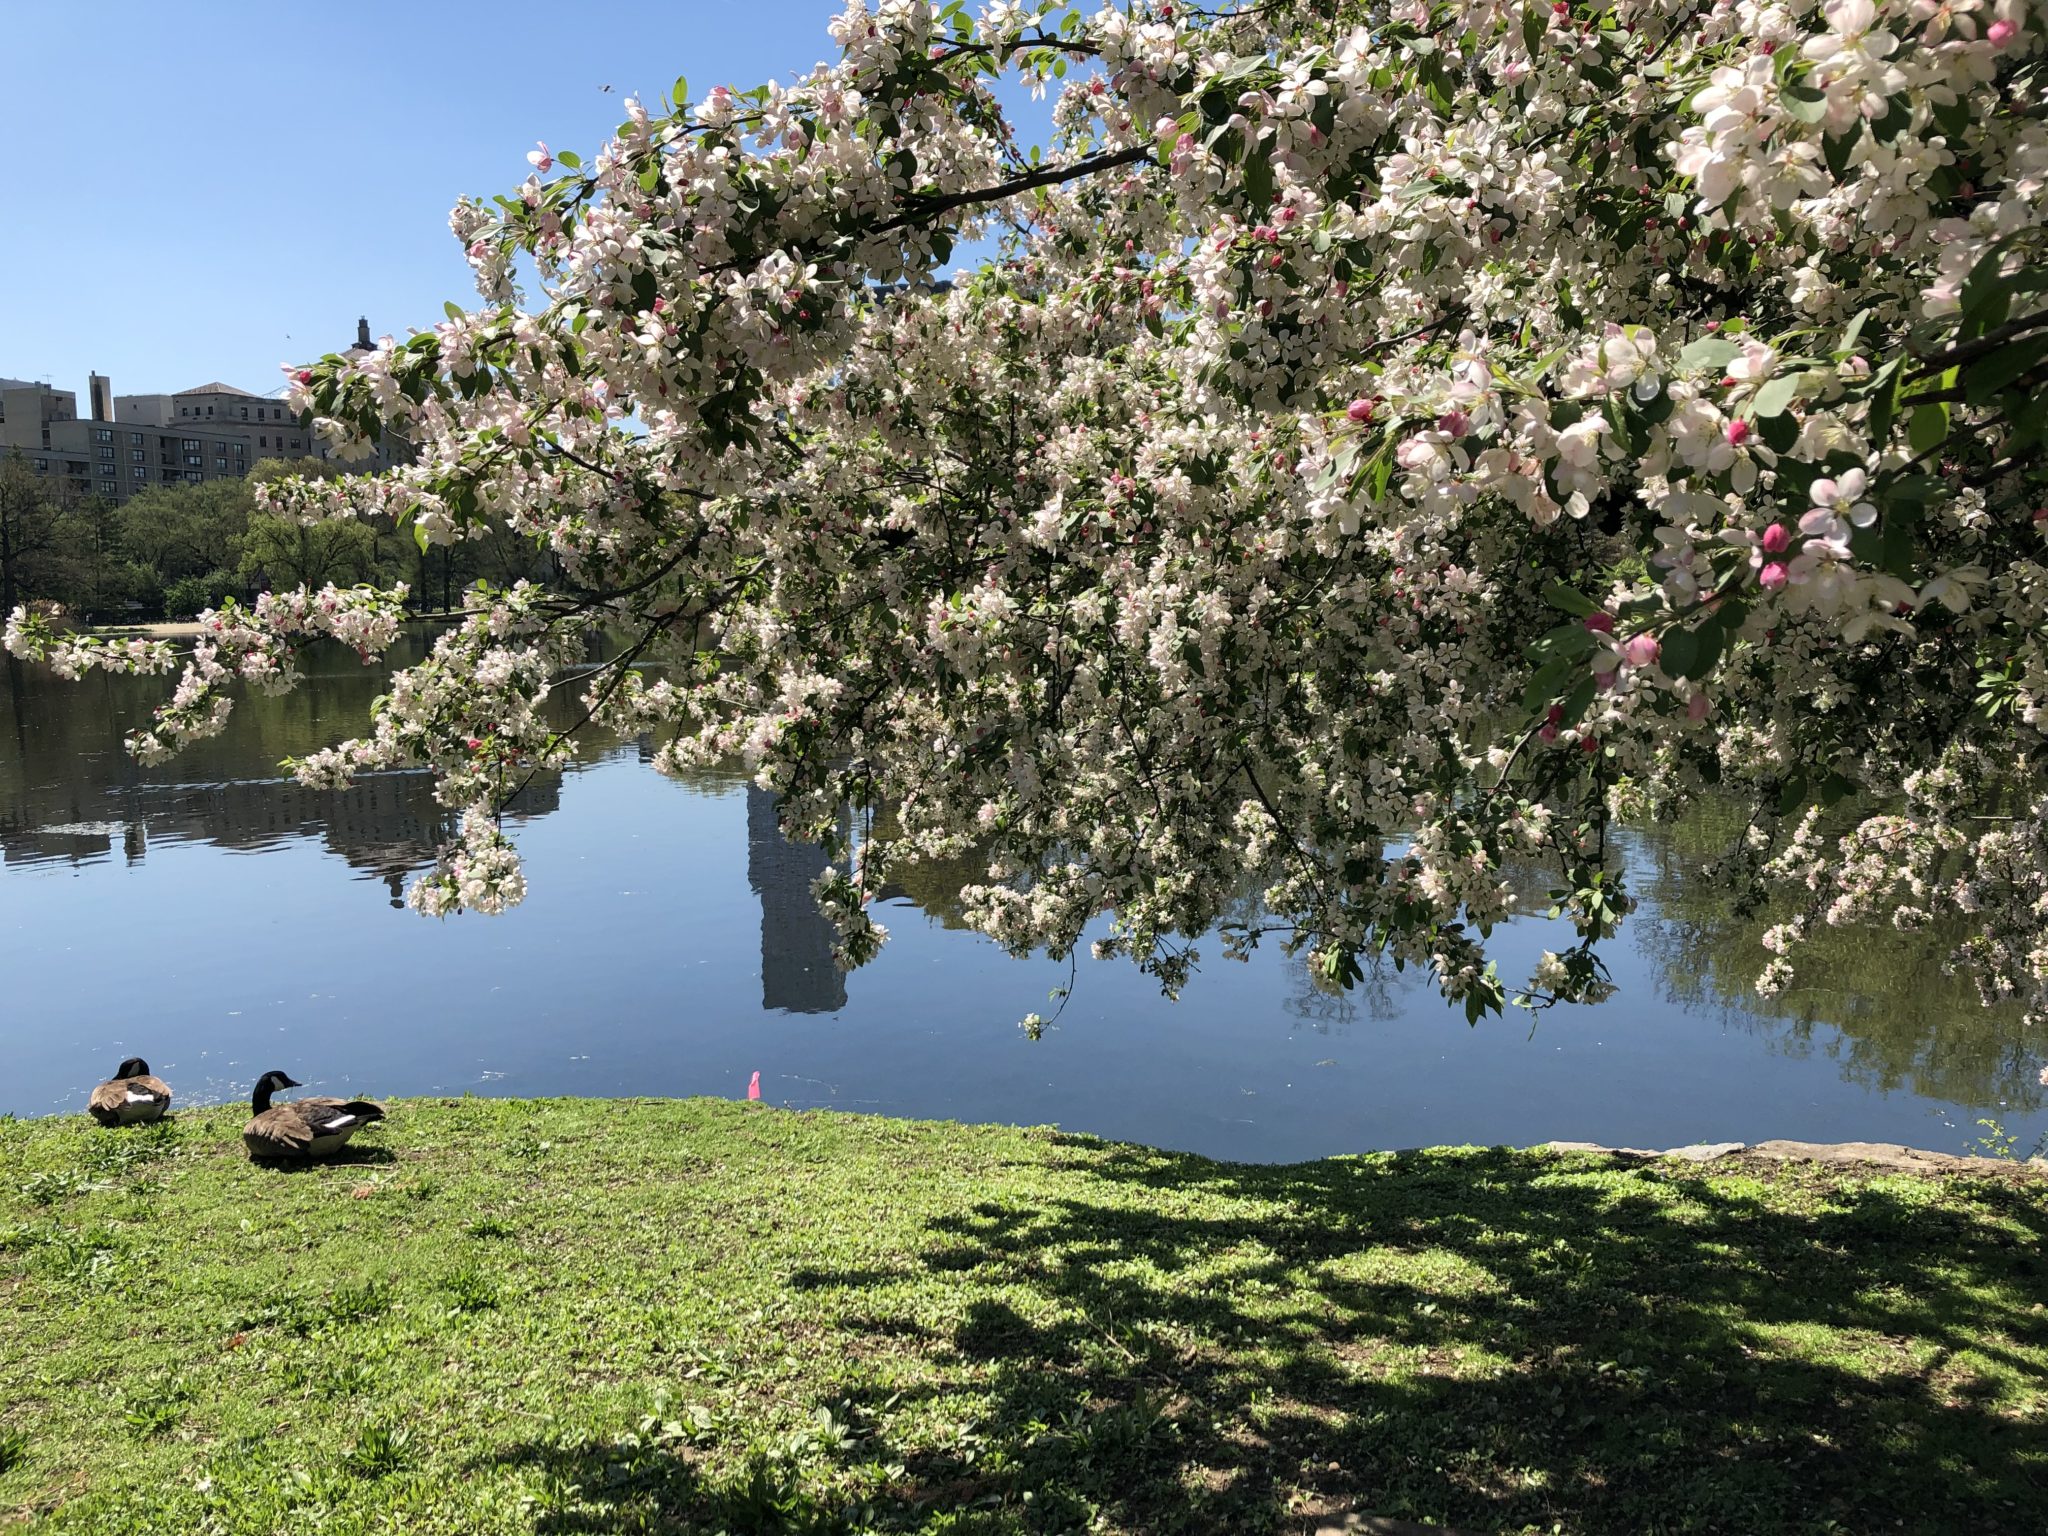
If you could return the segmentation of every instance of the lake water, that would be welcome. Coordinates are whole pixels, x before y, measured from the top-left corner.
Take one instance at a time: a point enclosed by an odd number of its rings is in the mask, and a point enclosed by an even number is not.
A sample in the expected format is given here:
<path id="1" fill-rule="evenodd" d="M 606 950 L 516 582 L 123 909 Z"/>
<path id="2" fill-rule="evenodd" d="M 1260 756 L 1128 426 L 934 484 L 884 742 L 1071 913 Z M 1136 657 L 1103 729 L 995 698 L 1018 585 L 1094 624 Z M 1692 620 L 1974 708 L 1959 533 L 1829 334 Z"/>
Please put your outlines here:
<path id="1" fill-rule="evenodd" d="M 769 1103 L 938 1118 L 1044 1124 L 1252 1161 L 1441 1143 L 1527 1144 L 1555 1138 L 1660 1146 L 1699 1140 L 1872 1139 L 1960 1151 L 1991 1115 L 2028 1146 L 2047 1131 L 2039 1042 L 1940 973 L 1937 952 L 1887 934 L 1844 939 L 1809 969 L 1810 984 L 1766 1005 L 1751 993 L 1758 926 L 1728 920 L 1692 873 L 1709 840 L 1693 827 L 1630 836 L 1625 855 L 1647 903 L 1608 954 L 1621 992 L 1600 1008 L 1510 1014 L 1470 1027 L 1413 976 L 1378 976 L 1346 996 L 1318 990 L 1302 964 L 1268 948 L 1243 965 L 1210 956 L 1178 1003 L 1123 964 L 1081 961 L 1077 989 L 1056 1028 L 1034 1043 L 1016 1025 L 1067 978 L 1065 964 L 1015 960 L 954 922 L 949 882 L 930 873 L 882 904 L 893 938 L 878 962 L 842 977 L 807 893 L 822 858 L 777 836 L 772 801 L 735 772 L 681 784 L 654 774 L 639 743 L 615 744 L 527 794 L 515 832 L 531 881 L 527 902 L 502 918 L 421 919 L 399 901 L 446 825 L 422 774 L 380 774 L 345 794 L 312 794 L 278 772 L 279 759 L 359 732 L 384 675 L 342 653 L 317 659 L 297 694 L 242 701 L 227 734 L 155 770 L 135 767 L 119 740 L 167 690 L 160 681 L 96 678 L 69 685 L 29 668 L 0 670 L 0 1113 L 71 1111 L 124 1054 L 143 1054 L 189 1103 L 242 1097 L 262 1070 L 279 1066 L 321 1092 L 740 1096 L 756 1070 Z M 1533 918 L 1498 936 L 1503 975 L 1523 976 L 1547 937 Z"/>

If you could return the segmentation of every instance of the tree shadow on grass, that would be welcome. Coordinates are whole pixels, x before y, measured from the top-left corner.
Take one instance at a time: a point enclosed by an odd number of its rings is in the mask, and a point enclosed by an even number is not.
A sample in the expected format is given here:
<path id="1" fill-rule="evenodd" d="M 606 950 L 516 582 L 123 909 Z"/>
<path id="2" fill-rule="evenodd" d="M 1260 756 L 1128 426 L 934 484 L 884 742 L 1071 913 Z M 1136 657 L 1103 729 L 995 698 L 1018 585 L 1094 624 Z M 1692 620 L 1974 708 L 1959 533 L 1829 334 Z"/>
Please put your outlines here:
<path id="1" fill-rule="evenodd" d="M 802 1269 L 790 1289 L 822 1329 L 810 1346 L 894 1363 L 872 1386 L 833 1396 L 864 1430 L 859 1456 L 893 1471 L 856 1504 L 831 1456 L 705 1465 L 697 1450 L 516 1446 L 495 1460 L 542 1467 L 580 1492 L 570 1511 L 542 1519 L 544 1532 L 665 1531 L 1300 1532 L 1350 1508 L 1485 1532 L 1559 1529 L 1575 1533 L 2034 1530 L 2048 1504 L 2048 1260 L 2048 1183 L 1996 1180 L 1944 1185 L 1778 1166 L 1627 1164 L 1482 1151 L 1273 1167 L 1223 1165 L 1175 1154 L 1080 1145 L 994 1181 L 1005 1196 L 928 1223 L 925 1248 L 897 1268 Z"/>
<path id="2" fill-rule="evenodd" d="M 1074 1156 L 1054 1198 L 998 1202 L 934 1224 L 925 1270 L 977 1291 L 950 1337 L 954 1367 L 992 1400 L 985 1433 L 1005 1450 L 1011 1493 L 1032 1489 L 1128 1530 L 1297 1530 L 1350 1507 L 1487 1531 L 1538 1527 L 1590 1532 L 2023 1529 L 2048 1506 L 2048 1311 L 2048 1185 L 1991 1180 L 1958 1189 L 1759 1166 L 1778 1191 L 1693 1170 L 1481 1152 L 1259 1168 L 1127 1148 Z M 928 1483 L 953 1471 L 929 1456 L 912 1469 Z"/>

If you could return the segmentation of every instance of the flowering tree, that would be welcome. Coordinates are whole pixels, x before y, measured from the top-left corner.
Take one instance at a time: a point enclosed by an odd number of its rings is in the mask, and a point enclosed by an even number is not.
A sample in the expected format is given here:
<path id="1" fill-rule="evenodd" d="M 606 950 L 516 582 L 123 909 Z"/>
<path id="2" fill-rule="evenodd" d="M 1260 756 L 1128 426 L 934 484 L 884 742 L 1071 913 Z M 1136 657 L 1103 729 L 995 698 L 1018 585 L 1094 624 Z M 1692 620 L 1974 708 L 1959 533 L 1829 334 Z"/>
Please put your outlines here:
<path id="1" fill-rule="evenodd" d="M 426 546 L 511 530 L 552 553 L 554 580 L 479 592 L 427 661 L 396 675 L 368 733 L 296 765 L 311 785 L 398 763 L 430 766 L 465 830 L 411 898 L 422 911 L 502 910 L 524 887 L 494 813 L 527 774 L 575 750 L 538 707 L 595 626 L 627 640 L 586 685 L 589 722 L 661 736 L 664 766 L 741 754 L 812 835 L 851 801 L 869 832 L 819 888 L 854 964 L 883 940 L 865 907 L 892 860 L 977 855 L 970 921 L 1008 946 L 1066 955 L 1106 909 L 1113 952 L 1180 986 L 1201 935 L 1253 887 L 1264 915 L 1223 926 L 1233 950 L 1274 932 L 1341 982 L 1371 953 L 1425 965 L 1467 1010 L 1603 996 L 1598 946 L 1631 907 L 1607 831 L 1713 792 L 1749 810 L 1730 870 L 1752 897 L 1782 893 L 1761 987 L 1782 987 L 1809 924 L 1971 918 L 1958 958 L 1989 996 L 2048 992 L 2048 591 L 2038 459 L 2048 404 L 2048 117 L 2040 12 L 2021 0 L 1264 1 L 1223 13 L 1160 0 L 1101 6 L 853 1 L 830 29 L 840 57 L 790 85 L 639 103 L 588 161 L 540 146 L 515 193 L 453 210 L 484 304 L 407 339 L 291 372 L 291 401 L 343 453 L 402 433 L 417 462 L 378 476 L 267 487 L 276 509 L 309 521 L 396 514 Z M 219 729 L 235 681 L 287 688 L 304 639 L 333 634 L 374 655 L 392 636 L 402 594 L 327 590 L 219 610 L 140 755 Z M 1523 983 L 1496 977 L 1484 939 L 1513 909 L 1505 863 L 1545 861 L 1580 941 Z M 60 666 L 174 667 L 170 648 L 60 640 L 17 614 L 8 644 Z M 1023 153 L 989 84 L 1006 71 L 1056 93 L 1054 144 Z M 970 239 L 998 256 L 938 284 Z"/>

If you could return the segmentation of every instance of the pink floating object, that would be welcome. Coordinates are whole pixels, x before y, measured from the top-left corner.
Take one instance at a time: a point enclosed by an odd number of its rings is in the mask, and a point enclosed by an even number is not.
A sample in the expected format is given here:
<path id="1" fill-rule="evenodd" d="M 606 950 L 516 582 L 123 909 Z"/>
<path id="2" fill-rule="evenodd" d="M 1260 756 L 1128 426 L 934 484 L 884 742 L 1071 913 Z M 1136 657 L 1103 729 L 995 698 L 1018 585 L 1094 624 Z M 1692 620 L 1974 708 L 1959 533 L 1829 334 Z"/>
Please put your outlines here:
<path id="1" fill-rule="evenodd" d="M 760 1078 L 760 1073 L 757 1069 L 752 1075 L 748 1087 L 746 1096 L 749 1101 L 757 1101 L 761 1099 Z"/>

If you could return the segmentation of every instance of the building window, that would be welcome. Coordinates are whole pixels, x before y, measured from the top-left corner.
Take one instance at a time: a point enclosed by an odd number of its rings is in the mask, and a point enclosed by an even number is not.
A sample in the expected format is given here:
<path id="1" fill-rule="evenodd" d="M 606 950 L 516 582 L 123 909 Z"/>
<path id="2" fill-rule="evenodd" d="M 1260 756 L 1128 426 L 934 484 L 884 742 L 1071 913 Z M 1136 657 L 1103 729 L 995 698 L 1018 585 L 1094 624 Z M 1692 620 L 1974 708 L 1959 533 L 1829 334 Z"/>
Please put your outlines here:
<path id="1" fill-rule="evenodd" d="M 48 468 L 48 461 L 44 458 L 38 457 L 34 459 L 34 467 L 37 472 L 47 472 Z"/>
<path id="2" fill-rule="evenodd" d="M 133 463 L 140 464 L 145 461 L 145 451 L 139 448 L 132 448 L 130 452 L 130 458 Z"/>
<path id="3" fill-rule="evenodd" d="M 114 451 L 112 447 L 107 445 L 101 445 L 97 451 L 97 457 L 110 460 L 114 457 Z"/>
<path id="4" fill-rule="evenodd" d="M 196 453 L 190 453 L 185 456 L 185 464 L 190 467 L 199 467 L 203 465 L 203 456 Z"/>
<path id="5" fill-rule="evenodd" d="M 267 447 L 267 437 L 259 435 L 259 447 Z"/>
<path id="6" fill-rule="evenodd" d="M 146 479 L 147 475 L 147 471 L 144 467 L 137 466 L 132 471 L 133 478 L 137 481 L 142 481 Z"/>
<path id="7" fill-rule="evenodd" d="M 214 410 L 213 406 L 209 404 L 206 408 L 206 415 L 211 418 L 214 414 Z"/>
<path id="8" fill-rule="evenodd" d="M 95 429 L 94 438 L 97 443 L 111 443 L 113 439 L 113 432 L 109 429 L 99 428 Z"/>
<path id="9" fill-rule="evenodd" d="M 224 456 L 217 456 L 215 461 L 217 470 L 224 472 L 228 466 L 228 459 Z"/>
<path id="10" fill-rule="evenodd" d="M 187 438 L 181 440 L 182 446 L 184 450 L 189 452 L 198 450 L 201 446 L 200 440 Z"/>
<path id="11" fill-rule="evenodd" d="M 145 440 L 144 434 L 137 432 L 131 432 L 129 435 L 130 444 L 139 446 L 143 444 Z"/>
<path id="12" fill-rule="evenodd" d="M 192 483 L 197 483 L 201 481 L 202 475 L 200 471 L 196 470 L 186 470 L 184 476 L 185 480 Z"/>

